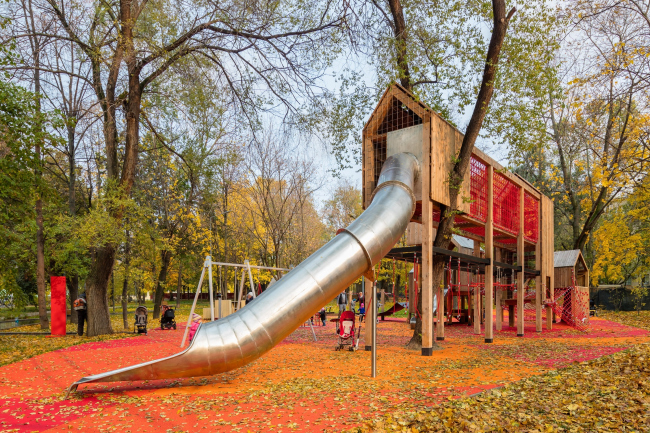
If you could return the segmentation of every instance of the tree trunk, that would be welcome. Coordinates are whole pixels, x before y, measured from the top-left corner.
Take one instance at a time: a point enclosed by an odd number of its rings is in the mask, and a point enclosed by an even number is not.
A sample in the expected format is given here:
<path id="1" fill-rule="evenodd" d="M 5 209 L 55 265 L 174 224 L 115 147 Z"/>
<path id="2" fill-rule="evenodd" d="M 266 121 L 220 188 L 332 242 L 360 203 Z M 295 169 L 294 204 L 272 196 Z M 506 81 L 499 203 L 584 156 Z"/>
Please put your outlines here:
<path id="1" fill-rule="evenodd" d="M 78 316 L 77 312 L 74 308 L 74 301 L 79 297 L 78 286 L 78 277 L 75 275 L 68 279 L 67 282 L 68 290 L 70 294 L 70 302 L 71 312 L 70 321 L 73 325 L 78 323 Z"/>
<path id="2" fill-rule="evenodd" d="M 170 250 L 161 250 L 161 266 L 155 292 L 154 303 L 154 307 L 153 318 L 157 320 L 160 316 L 160 312 L 163 299 L 164 291 L 164 286 L 166 279 L 168 270 L 172 255 Z"/>
<path id="3" fill-rule="evenodd" d="M 441 216 L 434 243 L 434 247 L 449 249 L 457 206 L 458 197 L 465 173 L 469 165 L 473 149 L 492 97 L 497 66 L 502 46 L 510 19 L 517 9 L 513 7 L 506 17 L 505 0 L 493 0 L 494 28 L 491 37 L 481 84 L 471 119 L 466 130 L 458 157 L 449 176 L 449 206 L 441 205 Z M 445 259 L 441 256 L 434 256 L 432 260 L 432 280 L 433 288 L 437 288 L 443 280 Z M 414 348 L 421 347 L 422 339 L 420 318 L 417 318 L 415 331 L 408 345 Z"/>
<path id="4" fill-rule="evenodd" d="M 88 284 L 86 293 L 87 299 L 88 330 L 87 336 L 95 336 L 113 333 L 110 318 L 108 300 L 108 282 L 113 270 L 115 258 L 115 247 L 111 244 L 102 247 L 96 248 L 93 253 L 91 270 L 87 279 Z"/>
<path id="5" fill-rule="evenodd" d="M 411 91 L 413 85 L 411 79 L 409 68 L 407 48 L 407 30 L 402 6 L 400 0 L 389 0 L 389 4 L 393 21 L 393 27 L 396 46 L 396 61 L 401 85 L 408 90 Z"/>
<path id="6" fill-rule="evenodd" d="M 177 284 L 176 309 L 178 310 L 180 306 L 180 302 L 182 291 L 182 270 L 183 266 L 182 262 L 179 257 L 179 262 L 178 277 Z"/>
<path id="7" fill-rule="evenodd" d="M 128 317 L 128 282 L 130 259 L 130 232 L 126 230 L 125 257 L 124 264 L 125 262 L 124 276 L 122 290 L 121 302 L 122 310 L 123 326 L 125 330 L 129 330 Z"/>

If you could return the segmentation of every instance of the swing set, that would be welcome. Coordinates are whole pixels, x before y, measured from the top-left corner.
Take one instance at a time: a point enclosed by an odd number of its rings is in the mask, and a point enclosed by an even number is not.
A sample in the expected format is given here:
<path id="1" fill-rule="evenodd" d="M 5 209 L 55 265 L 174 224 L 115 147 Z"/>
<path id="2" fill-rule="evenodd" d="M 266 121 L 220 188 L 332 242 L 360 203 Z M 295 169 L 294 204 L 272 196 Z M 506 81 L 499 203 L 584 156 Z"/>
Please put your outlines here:
<path id="1" fill-rule="evenodd" d="M 243 308 L 242 301 L 242 297 L 246 275 L 248 275 L 249 282 L 254 299 L 261 293 L 260 270 L 270 270 L 278 272 L 278 277 L 281 277 L 281 272 L 287 272 L 291 269 L 283 268 L 251 265 L 248 259 L 242 264 L 219 262 L 213 262 L 211 256 L 206 256 L 197 288 L 181 344 L 181 348 L 184 346 L 190 327 L 191 320 L 196 308 L 197 301 L 202 290 L 203 281 L 207 270 L 210 305 L 210 320 L 215 321 L 215 304 L 217 304 L 217 318 L 225 317 L 226 313 L 222 316 L 222 301 L 221 290 L 218 294 L 218 302 L 214 301 L 213 278 L 213 266 L 218 266 L 220 283 L 222 282 L 221 273 L 222 267 L 232 267 L 236 269 L 240 268 L 242 269 L 238 293 L 235 293 L 236 300 L 233 304 L 233 312 Z M 257 288 L 253 281 L 252 269 L 257 269 Z M 235 270 L 235 289 L 237 281 L 237 273 Z"/>

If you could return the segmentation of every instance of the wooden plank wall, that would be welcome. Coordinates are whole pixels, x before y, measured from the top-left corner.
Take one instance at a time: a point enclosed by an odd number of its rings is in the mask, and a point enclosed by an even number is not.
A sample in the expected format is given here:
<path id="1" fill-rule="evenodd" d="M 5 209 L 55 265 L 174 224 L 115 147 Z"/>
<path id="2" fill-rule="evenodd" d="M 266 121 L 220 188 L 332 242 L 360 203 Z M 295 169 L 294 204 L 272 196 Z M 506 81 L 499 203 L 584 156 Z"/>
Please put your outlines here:
<path id="1" fill-rule="evenodd" d="M 572 278 L 572 273 L 573 267 L 564 267 L 562 268 L 555 268 L 554 271 L 555 283 L 554 288 L 562 288 L 569 287 L 573 285 Z"/>

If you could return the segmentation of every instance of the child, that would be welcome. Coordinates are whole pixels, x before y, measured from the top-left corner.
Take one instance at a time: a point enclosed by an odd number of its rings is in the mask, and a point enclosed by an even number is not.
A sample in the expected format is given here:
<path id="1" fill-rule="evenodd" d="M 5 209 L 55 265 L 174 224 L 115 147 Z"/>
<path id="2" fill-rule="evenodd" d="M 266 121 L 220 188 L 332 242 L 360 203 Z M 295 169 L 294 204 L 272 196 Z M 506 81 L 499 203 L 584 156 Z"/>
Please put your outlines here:
<path id="1" fill-rule="evenodd" d="M 360 316 L 359 321 L 360 323 L 363 322 L 364 317 L 365 313 L 365 307 L 364 303 L 361 303 L 359 309 L 359 314 Z"/>
<path id="2" fill-rule="evenodd" d="M 324 306 L 319 312 L 322 323 L 322 326 L 326 326 L 326 311 Z"/>
<path id="3" fill-rule="evenodd" d="M 196 313 L 195 312 L 192 316 L 192 322 L 189 333 L 189 341 L 191 342 L 202 321 L 202 317 Z"/>

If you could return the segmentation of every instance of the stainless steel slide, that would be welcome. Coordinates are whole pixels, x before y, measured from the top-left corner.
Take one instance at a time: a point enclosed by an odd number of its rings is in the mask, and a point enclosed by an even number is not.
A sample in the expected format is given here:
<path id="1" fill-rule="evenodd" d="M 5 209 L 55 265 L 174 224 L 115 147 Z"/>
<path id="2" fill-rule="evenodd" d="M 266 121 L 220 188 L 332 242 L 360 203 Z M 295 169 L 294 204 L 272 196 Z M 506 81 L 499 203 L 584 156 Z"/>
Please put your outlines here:
<path id="1" fill-rule="evenodd" d="M 352 224 L 259 296 L 249 305 L 223 319 L 201 325 L 188 348 L 173 356 L 80 379 L 71 386 L 69 392 L 77 389 L 78 385 L 86 383 L 164 379 L 213 375 L 235 369 L 260 357 L 280 342 L 363 274 L 369 271 L 398 242 L 415 210 L 414 186 L 419 174 L 419 162 L 411 153 L 401 153 L 389 157 L 383 166 L 371 204 Z"/>

